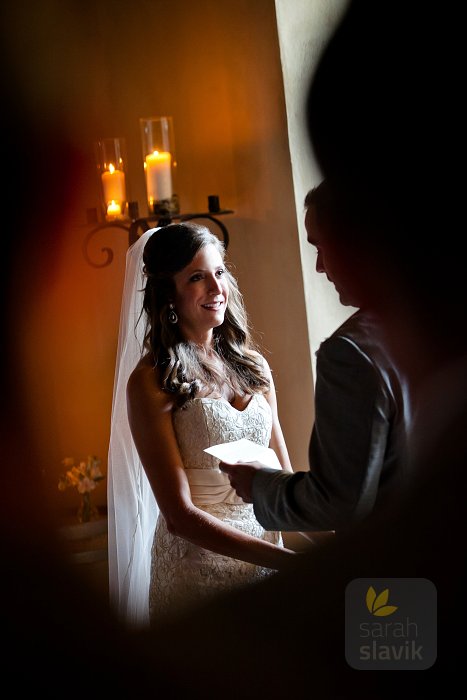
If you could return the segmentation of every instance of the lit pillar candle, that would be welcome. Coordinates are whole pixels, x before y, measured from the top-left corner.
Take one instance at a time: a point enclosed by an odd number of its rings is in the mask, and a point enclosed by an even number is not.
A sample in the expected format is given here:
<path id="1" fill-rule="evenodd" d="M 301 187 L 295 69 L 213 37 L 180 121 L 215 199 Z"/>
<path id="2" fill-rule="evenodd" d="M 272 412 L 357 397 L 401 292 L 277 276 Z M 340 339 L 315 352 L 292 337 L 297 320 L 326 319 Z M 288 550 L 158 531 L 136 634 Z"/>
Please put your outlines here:
<path id="1" fill-rule="evenodd" d="M 151 207 L 154 202 L 171 199 L 172 195 L 171 160 L 171 156 L 170 152 L 162 151 L 155 151 L 145 157 L 145 163 L 148 201 Z"/>
<path id="2" fill-rule="evenodd" d="M 116 169 L 110 162 L 108 170 L 107 170 L 101 174 L 104 198 L 107 208 L 111 202 L 122 204 L 126 200 L 125 185 L 125 175 L 123 171 Z"/>

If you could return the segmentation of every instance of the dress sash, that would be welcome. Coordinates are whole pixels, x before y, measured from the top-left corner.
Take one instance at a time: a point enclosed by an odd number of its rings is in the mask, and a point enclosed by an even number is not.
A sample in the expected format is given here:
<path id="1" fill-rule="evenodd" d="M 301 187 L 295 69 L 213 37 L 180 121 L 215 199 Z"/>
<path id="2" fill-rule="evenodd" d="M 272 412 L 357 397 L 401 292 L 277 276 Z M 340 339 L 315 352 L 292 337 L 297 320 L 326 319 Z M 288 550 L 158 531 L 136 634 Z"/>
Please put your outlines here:
<path id="1" fill-rule="evenodd" d="M 194 505 L 225 503 L 234 504 L 243 504 L 244 502 L 236 493 L 230 484 L 228 476 L 219 470 L 207 469 L 185 469 L 190 487 L 192 499 Z"/>

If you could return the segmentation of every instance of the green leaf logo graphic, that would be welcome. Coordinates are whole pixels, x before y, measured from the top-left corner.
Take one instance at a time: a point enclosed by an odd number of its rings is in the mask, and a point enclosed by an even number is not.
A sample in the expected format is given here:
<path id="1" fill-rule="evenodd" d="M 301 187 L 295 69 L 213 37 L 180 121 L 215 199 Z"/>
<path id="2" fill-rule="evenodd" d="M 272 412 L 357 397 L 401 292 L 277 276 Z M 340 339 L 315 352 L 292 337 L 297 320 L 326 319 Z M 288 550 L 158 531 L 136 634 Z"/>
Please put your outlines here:
<path id="1" fill-rule="evenodd" d="M 385 589 L 377 596 L 375 589 L 370 585 L 366 595 L 366 606 L 370 613 L 375 616 L 387 616 L 393 614 L 398 608 L 397 606 L 387 605 L 389 594 L 389 589 Z"/>

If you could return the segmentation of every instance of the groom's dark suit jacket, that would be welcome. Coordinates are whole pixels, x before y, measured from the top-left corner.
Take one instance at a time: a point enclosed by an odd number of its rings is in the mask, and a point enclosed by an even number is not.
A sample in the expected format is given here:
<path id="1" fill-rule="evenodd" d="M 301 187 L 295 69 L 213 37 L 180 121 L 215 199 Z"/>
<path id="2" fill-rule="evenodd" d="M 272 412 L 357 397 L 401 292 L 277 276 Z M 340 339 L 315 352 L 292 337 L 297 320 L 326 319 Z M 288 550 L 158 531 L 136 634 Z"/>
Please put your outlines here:
<path id="1" fill-rule="evenodd" d="M 317 355 L 317 372 L 315 392 L 315 419 L 309 447 L 309 470 L 288 474 L 269 469 L 260 470 L 254 477 L 253 490 L 254 511 L 259 522 L 268 530 L 299 531 L 336 530 L 353 521 L 362 519 L 387 498 L 394 489 L 400 487 L 404 473 L 406 431 L 410 417 L 409 401 L 407 387 L 384 350 L 376 320 L 362 311 L 357 311 L 320 345 Z"/>

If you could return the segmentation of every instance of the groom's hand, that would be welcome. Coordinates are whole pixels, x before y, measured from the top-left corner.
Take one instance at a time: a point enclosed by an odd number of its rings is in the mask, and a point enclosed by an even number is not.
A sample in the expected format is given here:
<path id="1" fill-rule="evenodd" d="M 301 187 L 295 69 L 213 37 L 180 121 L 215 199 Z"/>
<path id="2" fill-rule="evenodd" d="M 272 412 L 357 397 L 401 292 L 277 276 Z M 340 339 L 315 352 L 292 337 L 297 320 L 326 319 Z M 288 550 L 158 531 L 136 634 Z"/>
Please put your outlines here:
<path id="1" fill-rule="evenodd" d="M 238 462 L 234 464 L 224 462 L 220 462 L 219 469 L 228 475 L 231 485 L 235 490 L 237 494 L 245 503 L 253 503 L 252 492 L 252 483 L 256 472 L 264 466 L 259 462 Z"/>

